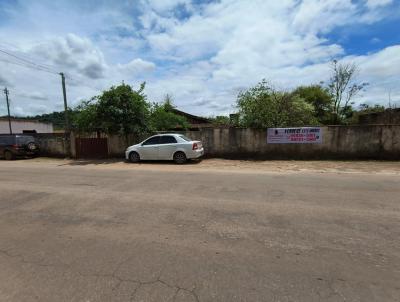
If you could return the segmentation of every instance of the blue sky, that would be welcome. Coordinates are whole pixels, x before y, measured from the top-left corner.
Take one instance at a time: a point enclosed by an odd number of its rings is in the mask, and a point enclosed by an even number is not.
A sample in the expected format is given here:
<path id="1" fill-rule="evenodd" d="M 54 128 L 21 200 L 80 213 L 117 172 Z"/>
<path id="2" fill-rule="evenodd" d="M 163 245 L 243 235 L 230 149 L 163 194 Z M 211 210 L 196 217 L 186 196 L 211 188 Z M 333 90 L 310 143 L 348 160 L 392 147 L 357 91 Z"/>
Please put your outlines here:
<path id="1" fill-rule="evenodd" d="M 172 94 L 175 103 L 181 110 L 209 116 L 233 112 L 237 93 L 265 78 L 281 89 L 290 89 L 294 87 L 329 80 L 329 63 L 334 58 L 347 62 L 354 62 L 359 66 L 358 81 L 371 83 L 357 98 L 357 103 L 382 104 L 387 105 L 390 93 L 392 104 L 400 105 L 400 0 L 280 0 L 253 0 L 249 1 L 229 0 L 210 1 L 192 0 L 72 1 L 34 1 L 0 0 L 0 49 L 46 66 L 55 71 L 63 71 L 67 76 L 68 99 L 71 106 L 100 93 L 104 89 L 123 81 L 137 87 L 143 81 L 147 81 L 146 92 L 150 101 L 161 102 L 165 94 Z M 12 113 L 18 115 L 36 114 L 63 109 L 59 75 L 24 67 L 13 57 L 0 52 L 0 87 L 8 86 L 12 103 Z M 0 102 L 0 115 L 5 113 L 4 102 Z"/>

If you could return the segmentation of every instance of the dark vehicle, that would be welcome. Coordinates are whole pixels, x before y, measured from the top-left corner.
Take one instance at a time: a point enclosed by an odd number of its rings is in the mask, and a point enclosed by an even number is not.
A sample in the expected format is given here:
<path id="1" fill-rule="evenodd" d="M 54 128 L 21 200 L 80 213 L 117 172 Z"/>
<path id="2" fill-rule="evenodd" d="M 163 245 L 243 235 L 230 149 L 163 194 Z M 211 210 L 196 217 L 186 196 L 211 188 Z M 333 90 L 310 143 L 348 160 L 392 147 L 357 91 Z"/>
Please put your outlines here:
<path id="1" fill-rule="evenodd" d="M 26 156 L 34 157 L 39 154 L 39 146 L 37 142 L 34 137 L 27 135 L 0 135 L 0 157 L 3 157 L 7 160 L 11 160 L 17 157 L 28 157 Z"/>

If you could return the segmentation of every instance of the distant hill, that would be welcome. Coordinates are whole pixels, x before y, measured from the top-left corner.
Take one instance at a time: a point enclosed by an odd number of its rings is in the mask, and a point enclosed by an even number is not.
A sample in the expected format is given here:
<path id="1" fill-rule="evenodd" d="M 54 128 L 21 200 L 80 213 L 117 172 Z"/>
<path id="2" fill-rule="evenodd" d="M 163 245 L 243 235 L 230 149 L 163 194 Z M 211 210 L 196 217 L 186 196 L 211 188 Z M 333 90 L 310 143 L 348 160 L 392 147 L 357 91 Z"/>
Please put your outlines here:
<path id="1" fill-rule="evenodd" d="M 54 112 L 46 114 L 39 115 L 33 116 L 20 117 L 16 117 L 14 118 L 23 119 L 36 120 L 41 122 L 48 123 L 52 123 L 55 130 L 57 130 L 64 129 L 65 125 L 65 120 L 64 113 L 63 111 L 61 112 Z M 2 117 L 6 117 L 8 116 L 4 116 Z"/>
<path id="2" fill-rule="evenodd" d="M 64 112 L 51 112 L 53 113 L 38 115 L 26 118 L 37 120 L 41 122 L 52 123 L 54 128 L 54 129 L 58 130 L 60 129 L 64 129 L 65 125 L 65 119 Z"/>

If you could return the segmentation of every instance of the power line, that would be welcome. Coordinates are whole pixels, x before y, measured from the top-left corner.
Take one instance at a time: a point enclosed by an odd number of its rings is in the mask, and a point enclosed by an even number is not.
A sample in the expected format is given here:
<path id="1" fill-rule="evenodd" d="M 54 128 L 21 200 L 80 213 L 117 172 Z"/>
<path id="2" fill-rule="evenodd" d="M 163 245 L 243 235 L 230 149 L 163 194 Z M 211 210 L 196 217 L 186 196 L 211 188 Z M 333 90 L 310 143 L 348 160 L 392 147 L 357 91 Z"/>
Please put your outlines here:
<path id="1" fill-rule="evenodd" d="M 7 63 L 24 67 L 29 68 L 35 70 L 41 71 L 53 74 L 57 74 L 58 75 L 59 73 L 51 71 L 31 65 L 16 61 L 12 61 L 4 59 L 0 59 L 0 61 Z"/>
<path id="2" fill-rule="evenodd" d="M 28 64 L 38 67 L 48 69 L 50 71 L 57 72 L 54 70 L 50 70 L 52 69 L 41 64 L 33 62 L 30 60 L 23 58 L 12 53 L 6 50 L 2 49 L 0 49 L 0 53 L 1 52 L 7 55 L 15 58 Z"/>
<path id="3" fill-rule="evenodd" d="M 20 61 L 19 63 L 26 64 L 25 68 L 26 67 L 29 67 L 34 68 L 38 70 L 44 71 L 55 74 L 59 74 L 60 73 L 56 71 L 51 69 L 51 68 L 45 66 L 20 57 L 3 49 L 0 49 L 0 52 Z"/>
<path id="4" fill-rule="evenodd" d="M 60 75 L 60 73 L 50 68 L 45 66 L 45 64 L 40 64 L 32 62 L 26 59 L 20 57 L 2 49 L 0 49 L 0 52 L 19 60 L 20 61 L 12 61 L 0 58 L 0 61 L 20 66 L 50 73 Z M 65 78 L 71 80 L 69 81 L 75 82 L 76 85 L 83 86 L 89 88 L 93 90 L 99 90 L 101 89 L 95 87 L 84 84 L 82 79 L 75 79 L 70 76 L 65 75 Z"/>
<path id="5" fill-rule="evenodd" d="M 7 43 L 3 42 L 0 42 L 0 48 L 6 49 L 7 52 L 15 53 L 18 53 L 18 56 L 26 60 L 30 61 L 34 61 L 33 59 L 21 52 L 20 47 L 15 45 L 8 42 Z M 57 72 L 58 67 L 54 66 L 55 65 L 46 64 L 42 62 L 40 63 L 34 63 L 40 65 L 49 69 L 55 72 Z M 2 45 L 6 47 L 7 48 L 2 47 Z M 11 47 L 12 49 L 9 48 Z"/>
<path id="6" fill-rule="evenodd" d="M 70 82 L 75 83 L 76 86 L 83 86 L 90 89 L 97 91 L 97 90 L 101 90 L 101 88 L 99 88 L 89 85 L 83 83 L 84 79 L 76 79 L 74 74 L 74 78 L 73 78 L 70 76 L 65 75 L 65 78 L 69 80 Z"/>
<path id="7" fill-rule="evenodd" d="M 46 72 L 53 74 L 59 74 L 57 73 L 51 72 L 47 70 L 42 69 L 34 67 L 31 65 L 25 64 L 21 62 L 12 61 L 4 59 L 1 59 L 0 57 L 0 61 L 11 64 L 15 65 L 32 69 Z"/>
<path id="8" fill-rule="evenodd" d="M 21 62 L 11 61 L 6 59 L 0 58 L 0 62 L 3 62 L 19 66 L 41 71 L 47 72 L 53 74 L 60 75 L 60 73 L 52 72 L 34 67 L 31 65 L 25 64 Z M 82 79 L 77 79 L 73 78 L 70 76 L 65 75 L 66 80 L 67 78 L 71 82 L 75 83 L 76 86 L 84 86 L 84 87 L 97 91 L 102 89 L 92 86 L 88 85 L 83 83 L 84 80 Z"/>

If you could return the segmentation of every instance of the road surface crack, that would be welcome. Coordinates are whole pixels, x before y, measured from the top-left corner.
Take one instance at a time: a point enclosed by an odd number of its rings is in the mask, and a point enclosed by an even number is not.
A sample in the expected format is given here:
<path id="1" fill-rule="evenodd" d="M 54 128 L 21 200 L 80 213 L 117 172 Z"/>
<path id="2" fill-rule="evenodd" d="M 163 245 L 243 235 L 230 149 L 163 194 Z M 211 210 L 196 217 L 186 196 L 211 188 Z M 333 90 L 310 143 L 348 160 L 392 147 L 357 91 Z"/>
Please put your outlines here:
<path id="1" fill-rule="evenodd" d="M 83 277 L 108 278 L 112 279 L 117 280 L 117 284 L 112 288 L 112 291 L 116 291 L 123 282 L 131 283 L 136 285 L 134 291 L 130 295 L 130 301 L 134 301 L 136 295 L 138 291 L 142 286 L 147 285 L 152 285 L 158 283 L 162 284 L 167 287 L 175 290 L 174 296 L 172 301 L 175 301 L 177 296 L 180 291 L 183 291 L 193 296 L 196 302 L 200 302 L 199 297 L 195 291 L 195 287 L 191 289 L 182 287 L 178 285 L 173 285 L 162 279 L 160 274 L 156 279 L 149 281 L 143 281 L 136 279 L 125 278 L 118 276 L 118 272 L 121 267 L 133 257 L 132 255 L 126 259 L 118 264 L 114 270 L 110 273 L 86 273 L 79 271 L 74 271 L 69 265 L 63 264 L 47 264 L 40 261 L 30 261 L 25 259 L 23 255 L 19 254 L 14 254 L 10 252 L 11 250 L 0 249 L 0 254 L 1 254 L 7 257 L 17 259 L 21 263 L 28 264 L 41 267 L 59 267 L 77 274 Z"/>

